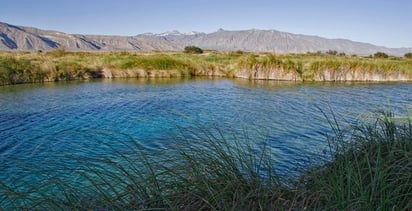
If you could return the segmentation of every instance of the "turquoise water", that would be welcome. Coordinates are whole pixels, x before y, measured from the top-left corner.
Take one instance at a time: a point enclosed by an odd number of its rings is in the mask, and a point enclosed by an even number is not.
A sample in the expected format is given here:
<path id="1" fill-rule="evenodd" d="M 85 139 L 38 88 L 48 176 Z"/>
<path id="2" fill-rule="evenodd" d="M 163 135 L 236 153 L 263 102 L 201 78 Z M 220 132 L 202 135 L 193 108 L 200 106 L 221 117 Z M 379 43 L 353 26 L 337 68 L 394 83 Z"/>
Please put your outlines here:
<path id="1" fill-rule="evenodd" d="M 137 141 L 147 153 L 179 146 L 179 138 L 193 128 L 217 128 L 232 137 L 234 133 L 241 138 L 245 136 L 270 145 L 278 161 L 275 168 L 284 173 L 295 173 L 300 171 L 327 148 L 326 135 L 333 133 L 320 109 L 329 114 L 331 109 L 342 123 L 355 121 L 361 116 L 380 110 L 390 110 L 400 115 L 406 115 L 411 108 L 412 102 L 412 83 L 386 83 L 382 84 L 370 83 L 340 84 L 327 83 L 305 84 L 289 82 L 234 80 L 222 79 L 170 80 L 130 80 L 104 80 L 100 81 L 34 84 L 0 87 L 0 181 L 4 184 L 12 184 L 22 189 L 26 183 L 43 180 L 40 169 L 68 174 L 61 169 L 75 169 L 77 164 L 63 155 L 87 158 L 110 157 L 113 150 L 129 150 L 118 142 Z"/>

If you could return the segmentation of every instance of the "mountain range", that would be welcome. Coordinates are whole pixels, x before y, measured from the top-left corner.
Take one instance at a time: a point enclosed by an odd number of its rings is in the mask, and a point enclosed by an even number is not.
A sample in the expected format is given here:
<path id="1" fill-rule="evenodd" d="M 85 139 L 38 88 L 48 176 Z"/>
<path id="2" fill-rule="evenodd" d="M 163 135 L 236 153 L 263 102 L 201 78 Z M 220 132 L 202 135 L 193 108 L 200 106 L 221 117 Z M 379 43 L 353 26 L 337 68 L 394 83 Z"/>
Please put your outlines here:
<path id="1" fill-rule="evenodd" d="M 17 26 L 6 23 L 0 22 L 0 50 L 5 51 L 23 51 L 52 50 L 60 47 L 70 51 L 138 51 L 167 50 L 178 51 L 183 50 L 185 46 L 192 45 L 205 49 L 224 51 L 238 51 L 288 53 L 325 52 L 331 50 L 348 54 L 369 55 L 378 52 L 384 52 L 390 55 L 399 56 L 403 56 L 405 53 L 412 52 L 412 48 L 390 48 L 344 39 L 329 39 L 316 36 L 295 34 L 273 30 L 259 30 L 255 29 L 232 31 L 220 29 L 215 32 L 209 33 L 196 32 L 182 33 L 175 31 L 167 32 L 159 34 L 148 33 L 130 36 L 89 35 L 75 34 L 69 34 L 62 32 L 50 30 L 44 30 L 36 28 L 23 26 Z"/>

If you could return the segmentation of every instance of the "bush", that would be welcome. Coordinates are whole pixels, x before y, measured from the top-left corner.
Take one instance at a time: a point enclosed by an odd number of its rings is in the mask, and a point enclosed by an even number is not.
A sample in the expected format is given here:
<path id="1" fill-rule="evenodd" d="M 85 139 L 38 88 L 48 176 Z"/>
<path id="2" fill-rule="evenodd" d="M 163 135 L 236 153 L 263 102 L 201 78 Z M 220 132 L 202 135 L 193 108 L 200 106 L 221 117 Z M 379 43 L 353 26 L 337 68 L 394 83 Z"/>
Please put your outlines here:
<path id="1" fill-rule="evenodd" d="M 204 51 L 200 48 L 196 46 L 187 46 L 184 48 L 184 52 L 187 53 L 198 54 L 202 54 L 203 52 Z"/>
<path id="2" fill-rule="evenodd" d="M 380 52 L 378 52 L 374 54 L 373 57 L 376 58 L 388 58 L 388 55 L 386 53 Z"/>
<path id="3" fill-rule="evenodd" d="M 336 55 L 339 53 L 335 50 L 329 50 L 325 53 L 327 54 L 332 55 Z"/>
<path id="4" fill-rule="evenodd" d="M 410 52 L 408 53 L 407 53 L 403 56 L 406 58 L 412 59 L 412 53 Z"/>

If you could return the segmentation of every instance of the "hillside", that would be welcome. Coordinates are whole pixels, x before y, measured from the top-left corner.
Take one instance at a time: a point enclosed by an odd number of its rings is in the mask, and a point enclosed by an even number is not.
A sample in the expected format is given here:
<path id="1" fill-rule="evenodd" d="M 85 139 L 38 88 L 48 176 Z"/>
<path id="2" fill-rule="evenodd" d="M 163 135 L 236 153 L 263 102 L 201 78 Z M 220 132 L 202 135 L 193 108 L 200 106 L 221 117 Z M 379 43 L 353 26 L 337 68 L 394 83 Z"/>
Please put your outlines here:
<path id="1" fill-rule="evenodd" d="M 113 36 L 91 35 L 86 35 L 68 34 L 56 31 L 50 31 L 27 27 L 16 26 L 4 23 L 0 23 L 0 50 L 22 50 L 26 51 L 41 50 L 50 50 L 61 47 L 71 51 L 91 51 L 102 50 L 106 51 L 129 50 L 143 50 L 147 51 L 152 50 L 179 50 L 181 46 L 166 40 L 161 37 L 153 36 Z"/>
<path id="2" fill-rule="evenodd" d="M 71 51 L 140 51 L 163 50 L 181 50 L 188 45 L 195 45 L 205 49 L 228 51 L 235 51 L 240 50 L 244 51 L 257 52 L 294 53 L 301 53 L 333 50 L 348 54 L 369 55 L 379 51 L 396 56 L 401 56 L 408 52 L 412 52 L 412 48 L 390 48 L 378 46 L 367 43 L 356 42 L 345 39 L 329 39 L 316 36 L 294 34 L 290 33 L 273 30 L 253 30 L 230 31 L 221 29 L 212 33 L 204 33 L 194 32 L 183 34 L 176 31 L 159 34 L 147 33 L 134 36 L 114 36 L 92 35 L 67 34 L 62 32 L 38 29 L 30 27 L 16 26 L 0 22 L 0 50 L 18 50 L 23 51 L 50 50 L 61 47 Z"/>
<path id="3" fill-rule="evenodd" d="M 400 56 L 412 50 L 404 48 L 399 49 L 382 47 L 366 43 L 356 42 L 345 39 L 328 39 L 316 36 L 300 35 L 272 30 L 253 30 L 231 31 L 220 29 L 218 31 L 207 34 L 167 36 L 168 40 L 176 41 L 184 43 L 186 45 L 195 45 L 207 49 L 231 51 L 240 50 L 244 51 L 261 52 L 292 53 L 301 53 L 333 50 L 350 54 L 369 55 L 379 51 L 394 55 Z"/>

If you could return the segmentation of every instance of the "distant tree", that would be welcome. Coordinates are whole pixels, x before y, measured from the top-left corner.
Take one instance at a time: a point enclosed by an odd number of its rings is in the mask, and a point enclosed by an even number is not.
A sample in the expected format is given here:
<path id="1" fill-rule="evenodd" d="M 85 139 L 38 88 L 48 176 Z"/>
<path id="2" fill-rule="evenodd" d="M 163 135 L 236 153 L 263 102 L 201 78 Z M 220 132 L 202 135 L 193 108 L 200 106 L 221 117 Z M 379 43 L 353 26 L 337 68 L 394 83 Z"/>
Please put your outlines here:
<path id="1" fill-rule="evenodd" d="M 382 52 L 377 52 L 372 56 L 375 58 L 388 58 L 389 57 L 386 53 Z"/>
<path id="2" fill-rule="evenodd" d="M 343 52 L 340 52 L 338 55 L 342 57 L 343 57 L 347 55 Z"/>
<path id="3" fill-rule="evenodd" d="M 187 53 L 198 54 L 202 54 L 203 52 L 204 51 L 200 48 L 196 46 L 187 46 L 184 48 L 184 52 Z"/>
<path id="4" fill-rule="evenodd" d="M 412 57 L 412 52 L 408 52 L 410 53 L 407 53 L 403 56 L 406 58 L 407 58 L 411 59 Z"/>
<path id="5" fill-rule="evenodd" d="M 238 50 L 237 49 L 236 54 L 242 54 L 240 55 L 244 54 L 244 51 L 240 50 Z"/>
<path id="6" fill-rule="evenodd" d="M 339 53 L 335 50 L 329 50 L 325 53 L 327 54 L 332 55 L 336 55 Z"/>

